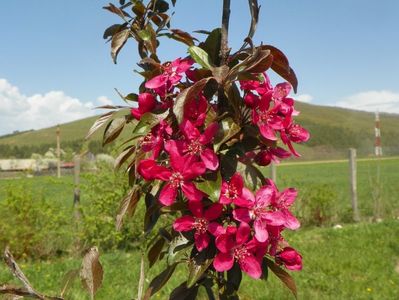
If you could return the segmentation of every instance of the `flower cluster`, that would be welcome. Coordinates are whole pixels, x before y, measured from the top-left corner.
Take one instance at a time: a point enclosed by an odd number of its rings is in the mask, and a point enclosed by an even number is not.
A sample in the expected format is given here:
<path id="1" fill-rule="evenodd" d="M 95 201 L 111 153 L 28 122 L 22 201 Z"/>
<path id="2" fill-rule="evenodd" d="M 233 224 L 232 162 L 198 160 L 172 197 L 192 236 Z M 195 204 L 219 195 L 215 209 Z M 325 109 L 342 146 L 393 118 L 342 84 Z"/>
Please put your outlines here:
<path id="1" fill-rule="evenodd" d="M 281 234 L 284 229 L 296 230 L 301 225 L 289 210 L 297 195 L 297 191 L 293 187 L 280 192 L 272 181 L 268 180 L 254 193 L 247 188 L 241 175 L 236 173 L 228 178 L 224 175 L 219 152 L 214 150 L 213 143 L 221 128 L 215 119 L 207 120 L 208 111 L 212 111 L 219 115 L 215 106 L 211 105 L 204 92 L 200 91 L 197 95 L 185 101 L 182 121 L 162 119 L 140 140 L 139 147 L 146 156 L 138 163 L 137 171 L 145 181 L 158 180 L 160 184 L 159 201 L 162 205 L 169 206 L 176 201 L 186 203 L 187 210 L 182 211 L 183 215 L 174 221 L 173 227 L 176 232 L 192 232 L 196 249 L 200 252 L 212 247 L 217 250 L 212 267 L 218 272 L 223 272 L 231 269 L 236 262 L 243 271 L 253 278 L 260 278 L 262 274 L 262 260 L 265 255 L 273 257 L 278 264 L 282 264 L 289 270 L 300 270 L 302 266 L 301 257 L 283 238 Z M 240 81 L 244 106 L 251 110 L 251 119 L 249 124 L 259 131 L 260 146 L 247 152 L 245 156 L 250 161 L 262 166 L 288 157 L 292 154 L 299 156 L 291 144 L 303 142 L 309 139 L 309 133 L 293 121 L 293 117 L 299 114 L 294 108 L 294 100 L 288 96 L 291 88 L 290 84 L 282 83 L 273 88 L 266 74 L 256 74 L 260 80 Z M 180 58 L 161 66 L 161 73 L 145 83 L 146 91 L 138 95 L 138 107 L 131 110 L 132 117 L 140 120 L 145 113 L 162 113 L 171 109 L 177 95 L 196 81 L 195 71 L 192 60 Z M 222 174 L 223 180 L 218 188 L 220 194 L 218 201 L 211 201 L 209 195 L 198 187 L 198 182 L 206 181 L 209 174 Z M 277 145 L 278 136 L 291 152 Z"/>

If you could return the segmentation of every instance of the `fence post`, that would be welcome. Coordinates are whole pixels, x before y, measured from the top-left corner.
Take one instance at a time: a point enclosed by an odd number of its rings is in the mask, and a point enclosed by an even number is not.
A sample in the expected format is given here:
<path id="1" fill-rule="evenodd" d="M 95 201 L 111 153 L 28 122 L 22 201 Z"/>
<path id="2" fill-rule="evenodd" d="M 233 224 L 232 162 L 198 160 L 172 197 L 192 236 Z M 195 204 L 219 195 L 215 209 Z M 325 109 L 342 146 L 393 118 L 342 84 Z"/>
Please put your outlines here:
<path id="1" fill-rule="evenodd" d="M 60 140 L 60 128 L 61 127 L 57 126 L 56 133 L 56 146 L 57 164 L 57 178 L 60 178 L 61 176 L 61 157 Z"/>
<path id="2" fill-rule="evenodd" d="M 80 202 L 80 155 L 75 155 L 74 158 L 74 203 L 74 207 L 78 205 Z"/>
<path id="3" fill-rule="evenodd" d="M 349 157 L 350 175 L 351 195 L 352 206 L 353 214 L 353 220 L 356 222 L 360 221 L 360 218 L 358 208 L 357 186 L 357 176 L 356 155 L 356 149 L 350 147 L 349 152 Z"/>
<path id="4" fill-rule="evenodd" d="M 277 177 L 276 171 L 276 167 L 275 163 L 271 162 L 270 165 L 270 176 L 274 183 L 275 182 L 276 184 L 276 178 L 277 180 L 276 175 Z"/>

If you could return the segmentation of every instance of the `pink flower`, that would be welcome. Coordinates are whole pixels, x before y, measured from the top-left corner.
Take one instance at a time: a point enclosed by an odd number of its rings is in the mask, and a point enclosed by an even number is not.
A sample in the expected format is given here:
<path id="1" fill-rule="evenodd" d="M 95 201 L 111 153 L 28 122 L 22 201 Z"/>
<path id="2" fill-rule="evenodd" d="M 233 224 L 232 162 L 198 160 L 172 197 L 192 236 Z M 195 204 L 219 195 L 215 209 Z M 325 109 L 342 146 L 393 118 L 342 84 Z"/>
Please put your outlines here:
<path id="1" fill-rule="evenodd" d="M 298 270 L 302 270 L 302 256 L 294 249 L 290 247 L 286 247 L 281 251 L 279 251 L 276 255 L 276 262 L 282 264 L 284 264 L 287 269 L 295 271 Z"/>
<path id="2" fill-rule="evenodd" d="M 284 128 L 283 125 L 283 119 L 279 114 L 279 110 L 278 106 L 274 106 L 274 107 L 270 109 L 271 95 L 272 94 L 268 93 L 261 98 L 257 107 L 252 110 L 252 117 L 253 123 L 255 123 L 258 127 L 262 136 L 267 139 L 273 141 L 277 140 L 276 134 L 276 130 L 280 130 Z"/>
<path id="3" fill-rule="evenodd" d="M 132 108 L 131 111 L 132 116 L 138 120 L 140 119 L 142 115 L 148 112 L 151 112 L 156 106 L 157 102 L 155 98 L 152 94 L 148 93 L 141 93 L 138 97 L 138 108 Z"/>
<path id="4" fill-rule="evenodd" d="M 239 227 L 235 230 L 230 229 L 223 234 L 220 234 L 216 239 L 216 247 L 220 251 L 215 257 L 213 264 L 216 271 L 221 272 L 229 270 L 233 267 L 235 261 L 239 264 L 240 268 L 250 276 L 256 279 L 260 278 L 262 274 L 261 262 L 259 258 L 256 254 L 260 245 L 256 240 L 252 239 L 249 242 L 250 234 L 250 229 L 249 225 L 245 223 L 241 223 Z"/>
<path id="5" fill-rule="evenodd" d="M 189 120 L 185 120 L 181 125 L 181 130 L 185 138 L 185 141 L 176 141 L 170 140 L 166 145 L 167 149 L 178 149 L 181 154 L 190 156 L 199 157 L 204 164 L 207 169 L 214 170 L 218 169 L 219 163 L 218 158 L 214 151 L 209 146 L 218 130 L 218 125 L 216 122 L 209 125 L 202 135 L 199 131 Z"/>
<path id="6" fill-rule="evenodd" d="M 217 203 L 212 204 L 207 210 L 203 211 L 203 207 L 201 202 L 189 202 L 188 204 L 189 208 L 193 215 L 194 216 L 186 215 L 181 217 L 175 220 L 173 226 L 174 230 L 181 232 L 194 230 L 195 231 L 194 235 L 195 245 L 198 251 L 202 251 L 204 249 L 208 247 L 210 239 L 208 232 L 214 233 L 219 224 L 212 221 L 218 218 L 222 213 L 223 207 L 221 204 Z"/>
<path id="7" fill-rule="evenodd" d="M 204 123 L 206 116 L 207 107 L 208 107 L 206 98 L 201 94 L 199 94 L 198 97 L 189 99 L 186 103 L 184 107 L 184 115 L 183 113 L 184 119 L 190 120 L 189 121 L 195 126 L 202 126 Z"/>
<path id="8" fill-rule="evenodd" d="M 251 193 L 251 197 L 247 197 L 247 201 L 234 202 L 237 205 L 242 207 L 233 210 L 233 216 L 236 220 L 247 223 L 254 222 L 253 225 L 255 233 L 255 238 L 260 242 L 267 242 L 268 236 L 267 225 L 278 226 L 285 224 L 284 213 L 272 209 L 271 205 L 275 197 L 276 193 L 274 186 L 266 185 L 259 189 L 254 198 Z"/>
<path id="9" fill-rule="evenodd" d="M 169 124 L 165 121 L 161 119 L 160 123 L 153 127 L 149 133 L 141 139 L 140 144 L 143 151 L 146 152 L 152 151 L 150 158 L 155 159 L 159 156 L 160 152 L 164 149 L 164 141 L 169 138 L 172 133 L 172 129 Z"/>
<path id="10" fill-rule="evenodd" d="M 272 161 L 276 163 L 280 162 L 278 158 L 284 159 L 290 157 L 291 155 L 289 152 L 284 149 L 280 147 L 266 147 L 266 148 L 258 152 L 254 158 L 256 163 L 260 166 L 265 166 L 269 165 Z"/>
<path id="11" fill-rule="evenodd" d="M 182 74 L 184 73 L 192 66 L 193 62 L 192 60 L 178 58 L 172 62 L 168 62 L 162 65 L 163 74 L 156 76 L 145 83 L 145 87 L 151 89 L 157 89 L 161 88 L 167 91 L 173 86 L 175 86 L 182 78 Z"/>
<path id="12" fill-rule="evenodd" d="M 274 208 L 276 212 L 280 212 L 283 216 L 282 217 L 284 221 L 282 225 L 287 228 L 293 230 L 297 230 L 300 226 L 299 222 L 294 215 L 290 212 L 289 208 L 291 207 L 295 200 L 297 196 L 297 190 L 293 188 L 286 188 L 283 192 L 279 192 L 273 181 L 269 179 L 268 181 L 269 185 L 275 192 L 275 196 L 272 200 L 271 204 L 273 208 Z M 273 225 L 278 225 L 276 224 L 270 224 Z"/>
<path id="13" fill-rule="evenodd" d="M 245 91 L 249 91 L 256 92 L 260 95 L 263 95 L 269 92 L 269 91 L 273 91 L 273 87 L 270 82 L 270 80 L 266 73 L 262 74 L 264 75 L 258 75 L 264 77 L 259 80 L 260 81 L 254 80 L 246 80 L 240 81 L 240 88 Z"/>
<path id="14" fill-rule="evenodd" d="M 242 177 L 239 173 L 235 173 L 231 178 L 229 182 L 223 181 L 222 184 L 221 191 L 219 199 L 220 204 L 229 204 L 233 202 L 247 201 L 247 198 L 252 196 L 253 197 L 251 192 L 247 189 L 244 186 L 244 182 Z"/>
<path id="15" fill-rule="evenodd" d="M 299 125 L 293 122 L 291 118 L 286 118 L 284 121 L 284 128 L 280 132 L 281 139 L 284 144 L 288 145 L 289 148 L 294 155 L 299 157 L 300 155 L 293 147 L 291 142 L 298 143 L 306 142 L 310 137 L 310 135 L 308 131 Z"/>
<path id="16" fill-rule="evenodd" d="M 180 188 L 185 196 L 191 201 L 200 201 L 204 195 L 200 190 L 198 190 L 192 180 L 201 175 L 205 172 L 205 165 L 201 162 L 196 162 L 194 157 L 181 156 L 176 152 L 170 152 L 170 167 L 168 168 L 163 166 L 157 165 L 153 159 L 146 159 L 139 162 L 138 169 L 139 174 L 146 180 L 151 180 L 158 179 L 167 182 L 162 189 L 158 200 L 164 205 L 169 206 L 175 201 L 179 188 Z"/>

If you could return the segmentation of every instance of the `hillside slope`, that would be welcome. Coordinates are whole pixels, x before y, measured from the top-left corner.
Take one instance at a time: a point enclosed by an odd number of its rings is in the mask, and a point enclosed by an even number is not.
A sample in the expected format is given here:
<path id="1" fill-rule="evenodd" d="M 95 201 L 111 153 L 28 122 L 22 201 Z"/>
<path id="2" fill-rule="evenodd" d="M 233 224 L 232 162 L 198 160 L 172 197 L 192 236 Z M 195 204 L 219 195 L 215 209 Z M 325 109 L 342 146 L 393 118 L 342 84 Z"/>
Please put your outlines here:
<path id="1" fill-rule="evenodd" d="M 315 105 L 297 102 L 296 107 L 302 113 L 297 117 L 297 121 L 311 132 L 311 140 L 304 146 L 297 146 L 305 159 L 328 158 L 339 158 L 345 156 L 348 148 L 353 147 L 358 149 L 359 155 L 364 156 L 372 155 L 374 144 L 374 114 L 365 112 L 333 107 Z M 55 136 L 56 126 L 48 128 L 0 137 L 0 157 L 6 157 L 15 152 L 14 156 L 23 156 L 23 152 L 42 152 L 49 148 L 55 146 Z M 399 114 L 380 114 L 382 141 L 384 154 L 399 154 Z M 78 148 L 93 123 L 97 117 L 92 117 L 60 125 L 63 147 Z M 101 133 L 99 132 L 91 138 L 98 150 Z"/>

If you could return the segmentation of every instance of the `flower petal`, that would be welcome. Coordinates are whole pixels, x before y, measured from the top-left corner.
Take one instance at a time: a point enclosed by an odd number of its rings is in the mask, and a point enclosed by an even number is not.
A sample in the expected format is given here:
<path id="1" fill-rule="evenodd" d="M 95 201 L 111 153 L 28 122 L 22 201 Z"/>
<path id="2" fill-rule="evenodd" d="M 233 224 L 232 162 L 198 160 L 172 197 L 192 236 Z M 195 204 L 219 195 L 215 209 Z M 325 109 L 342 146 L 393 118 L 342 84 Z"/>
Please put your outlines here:
<path id="1" fill-rule="evenodd" d="M 259 279 L 261 277 L 262 273 L 261 265 L 260 264 L 258 260 L 252 255 L 251 255 L 243 259 L 242 258 L 239 262 L 240 268 L 245 272 L 251 277 L 255 279 Z"/>
<path id="2" fill-rule="evenodd" d="M 168 77 L 163 74 L 156 76 L 145 83 L 145 87 L 149 89 L 155 89 L 165 85 L 167 83 L 167 79 Z"/>
<path id="3" fill-rule="evenodd" d="M 138 172 L 145 180 L 149 180 L 158 179 L 166 181 L 169 180 L 169 179 L 172 174 L 172 172 L 167 168 L 162 166 L 158 166 L 154 160 L 152 159 L 147 159 L 145 160 L 141 160 L 137 168 Z"/>
<path id="4" fill-rule="evenodd" d="M 251 221 L 250 213 L 248 209 L 246 208 L 237 208 L 233 210 L 233 218 L 238 221 L 248 223 Z"/>
<path id="5" fill-rule="evenodd" d="M 294 230 L 298 229 L 300 227 L 300 223 L 294 215 L 287 209 L 283 209 L 282 212 L 284 214 L 285 220 L 284 226 L 289 229 Z"/>
<path id="6" fill-rule="evenodd" d="M 200 143 L 204 145 L 210 144 L 212 140 L 215 136 L 219 128 L 219 126 L 217 122 L 213 122 L 207 127 L 199 139 Z"/>
<path id="7" fill-rule="evenodd" d="M 184 194 L 190 201 L 199 201 L 204 197 L 204 193 L 197 189 L 193 182 L 184 182 L 181 187 Z"/>
<path id="8" fill-rule="evenodd" d="M 218 250 L 224 253 L 230 253 L 230 250 L 235 246 L 235 242 L 232 234 L 224 233 L 226 234 L 220 234 L 220 235 L 216 237 L 215 243 Z"/>
<path id="9" fill-rule="evenodd" d="M 210 238 L 209 237 L 207 233 L 197 234 L 197 233 L 194 235 L 195 245 L 198 251 L 202 251 L 204 249 L 208 247 Z"/>
<path id="10" fill-rule="evenodd" d="M 276 192 L 273 186 L 267 185 L 259 189 L 256 194 L 256 206 L 259 207 L 266 207 L 268 206 L 273 202 L 275 195 Z"/>
<path id="11" fill-rule="evenodd" d="M 205 148 L 201 153 L 200 156 L 206 168 L 210 170 L 216 170 L 219 166 L 219 161 L 217 156 L 214 152 L 214 151 L 209 148 Z"/>
<path id="12" fill-rule="evenodd" d="M 186 215 L 187 216 L 183 216 L 175 220 L 175 221 L 173 224 L 173 226 L 174 230 L 180 232 L 185 231 L 189 231 L 193 229 L 195 220 L 192 216 Z"/>
<path id="13" fill-rule="evenodd" d="M 221 272 L 223 272 L 229 270 L 233 267 L 234 261 L 234 257 L 229 253 L 218 253 L 215 258 L 213 262 L 213 265 L 216 271 Z"/>
<path id="14" fill-rule="evenodd" d="M 172 185 L 168 183 L 168 184 L 165 185 L 161 191 L 159 198 L 159 200 L 162 204 L 166 206 L 170 206 L 175 201 L 177 194 L 177 188 L 173 187 L 172 186 Z"/>
<path id="15" fill-rule="evenodd" d="M 204 216 L 208 221 L 211 221 L 218 218 L 222 213 L 223 209 L 223 205 L 222 205 L 219 203 L 214 203 L 205 211 Z"/>
<path id="16" fill-rule="evenodd" d="M 241 245 L 245 243 L 249 238 L 250 231 L 250 227 L 247 223 L 243 222 L 241 222 L 240 225 L 237 230 L 236 235 L 236 241 L 238 245 Z"/>
<path id="17" fill-rule="evenodd" d="M 262 218 L 257 218 L 254 222 L 255 238 L 260 242 L 265 242 L 268 238 L 268 233 L 266 223 L 266 221 L 261 219 Z"/>
<path id="18" fill-rule="evenodd" d="M 141 114 L 143 114 L 147 112 L 150 112 L 155 108 L 156 104 L 156 100 L 154 96 L 152 94 L 148 93 L 141 93 L 138 97 L 139 110 Z"/>

